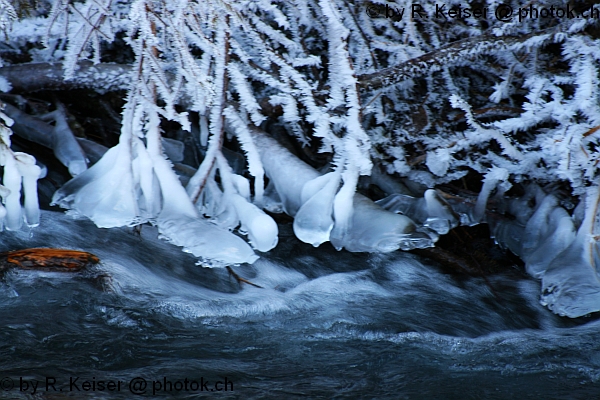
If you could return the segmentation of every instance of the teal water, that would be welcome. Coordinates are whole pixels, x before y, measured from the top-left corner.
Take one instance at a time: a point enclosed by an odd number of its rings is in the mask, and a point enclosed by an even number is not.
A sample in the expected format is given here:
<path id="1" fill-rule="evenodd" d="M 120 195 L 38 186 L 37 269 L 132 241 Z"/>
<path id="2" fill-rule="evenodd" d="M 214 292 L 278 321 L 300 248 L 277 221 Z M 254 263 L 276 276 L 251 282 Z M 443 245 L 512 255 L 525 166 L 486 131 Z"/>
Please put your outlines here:
<path id="1" fill-rule="evenodd" d="M 62 214 L 43 211 L 42 225 L 31 232 L 3 232 L 0 236 L 2 250 L 35 247 L 61 247 L 89 251 L 99 256 L 103 263 L 84 273 L 73 274 L 11 270 L 0 285 L 0 398 L 54 399 L 71 398 L 132 398 L 132 391 L 147 397 L 259 399 L 263 398 L 504 399 L 587 399 L 600 397 L 600 322 L 594 317 L 570 320 L 557 317 L 538 304 L 540 283 L 510 271 L 487 279 L 450 276 L 429 261 L 401 252 L 389 254 L 351 254 L 323 246 L 317 249 L 296 241 L 288 227 L 283 227 L 278 248 L 252 265 L 235 267 L 236 272 L 264 288 L 240 287 L 225 270 L 196 267 L 194 258 L 157 239 L 152 227 L 143 227 L 141 238 L 132 234 L 131 229 L 97 229 L 89 221 L 76 221 Z"/>

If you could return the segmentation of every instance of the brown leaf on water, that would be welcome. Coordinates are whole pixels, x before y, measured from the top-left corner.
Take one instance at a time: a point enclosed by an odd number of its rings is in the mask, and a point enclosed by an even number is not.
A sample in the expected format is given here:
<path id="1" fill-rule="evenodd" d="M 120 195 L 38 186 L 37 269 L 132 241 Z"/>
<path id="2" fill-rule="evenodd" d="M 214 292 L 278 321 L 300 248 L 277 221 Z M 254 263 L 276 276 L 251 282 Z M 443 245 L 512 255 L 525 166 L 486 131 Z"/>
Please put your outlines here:
<path id="1" fill-rule="evenodd" d="M 33 248 L 0 253 L 0 271 L 12 267 L 31 270 L 36 270 L 66 272 L 74 272 L 79 271 L 87 266 L 96 264 L 100 261 L 98 257 L 90 253 L 81 251 L 61 249 L 45 248 Z"/>

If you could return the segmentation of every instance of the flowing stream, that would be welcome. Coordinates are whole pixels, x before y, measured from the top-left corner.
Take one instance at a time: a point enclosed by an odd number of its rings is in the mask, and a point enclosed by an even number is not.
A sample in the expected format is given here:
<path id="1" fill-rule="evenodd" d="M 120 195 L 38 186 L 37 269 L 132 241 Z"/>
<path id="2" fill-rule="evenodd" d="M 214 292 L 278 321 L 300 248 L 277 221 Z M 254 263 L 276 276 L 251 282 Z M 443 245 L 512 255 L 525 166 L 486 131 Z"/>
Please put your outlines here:
<path id="1" fill-rule="evenodd" d="M 282 227 L 279 246 L 252 266 L 235 267 L 236 272 L 263 287 L 239 286 L 226 270 L 197 267 L 193 257 L 158 239 L 154 229 L 145 225 L 139 238 L 130 229 L 97 229 L 92 223 L 44 210 L 41 226 L 30 232 L 2 232 L 0 251 L 34 247 L 56 247 L 83 250 L 96 254 L 103 262 L 83 273 L 69 273 L 9 270 L 0 286 L 0 398 L 54 399 L 71 398 L 132 398 L 131 391 L 168 398 L 311 398 L 560 399 L 588 399 L 600 397 L 600 321 L 595 317 L 573 320 L 557 317 L 538 304 L 539 284 L 515 270 L 485 279 L 451 276 L 430 262 L 407 253 L 365 254 L 338 252 L 326 244 L 317 249 L 296 240 L 288 227 Z"/>

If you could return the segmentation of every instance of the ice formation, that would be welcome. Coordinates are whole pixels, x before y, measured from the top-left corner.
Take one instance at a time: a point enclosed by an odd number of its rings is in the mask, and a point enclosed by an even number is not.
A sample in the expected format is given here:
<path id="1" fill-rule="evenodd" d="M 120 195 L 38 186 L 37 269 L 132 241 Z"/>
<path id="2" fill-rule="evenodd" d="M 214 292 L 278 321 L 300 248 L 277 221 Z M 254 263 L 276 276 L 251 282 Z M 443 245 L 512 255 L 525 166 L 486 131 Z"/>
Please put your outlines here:
<path id="1" fill-rule="evenodd" d="M 558 206 L 558 200 L 552 195 L 548 195 L 542 202 L 527 223 L 524 233 L 521 254 L 521 256 L 526 264 L 527 273 L 537 278 L 541 278 L 545 273 L 550 263 L 572 243 L 575 238 L 576 230 L 571 217 L 563 208 Z"/>
<path id="2" fill-rule="evenodd" d="M 242 231 L 247 233 L 251 245 L 257 250 L 264 252 L 271 250 L 277 245 L 278 239 L 278 227 L 274 220 L 257 207 L 238 194 L 232 194 L 230 200 L 236 211 L 240 221 Z"/>
<path id="3" fill-rule="evenodd" d="M 408 250 L 433 246 L 433 240 L 429 235 L 417 231 L 417 226 L 410 218 L 384 210 L 369 199 L 357 193 L 354 197 L 354 211 L 350 227 L 346 235 L 342 236 L 331 235 L 330 241 L 339 250 L 343 248 L 349 251 L 358 252 L 391 252 L 399 249 Z"/>
<path id="4" fill-rule="evenodd" d="M 491 223 L 495 237 L 525 259 L 528 272 L 544 281 L 544 301 L 556 312 L 572 315 L 595 311 L 593 244 L 596 212 L 588 192 L 598 189 L 597 173 L 600 118 L 598 69 L 600 41 L 589 32 L 594 19 L 526 19 L 516 24 L 492 19 L 480 26 L 459 22 L 449 30 L 443 19 L 426 18 L 416 25 L 409 19 L 394 19 L 357 12 L 357 2 L 318 0 L 289 2 L 189 1 L 132 1 L 86 0 L 45 2 L 46 14 L 21 18 L 11 5 L 0 11 L 0 32 L 10 29 L 7 47 L 22 50 L 32 63 L 1 66 L 0 89 L 30 91 L 85 87 L 101 90 L 129 89 L 120 145 L 109 150 L 82 144 L 96 163 L 86 171 L 86 158 L 59 111 L 54 113 L 55 127 L 8 108 L 20 121 L 14 132 L 51 148 L 75 178 L 56 193 L 55 202 L 88 217 L 105 227 L 152 222 L 172 241 L 197 254 L 235 262 L 255 259 L 251 247 L 229 231 L 240 227 L 256 250 L 265 251 L 276 244 L 276 225 L 259 207 L 276 208 L 274 196 L 263 201 L 263 176 L 266 171 L 282 210 L 295 217 L 294 229 L 299 238 L 316 246 L 327 241 L 352 251 L 387 251 L 426 246 L 457 224 Z M 569 189 L 573 199 L 586 197 L 585 213 L 572 215 L 552 198 L 535 194 L 535 210 L 521 200 L 511 201 L 513 222 L 488 219 L 487 205 L 492 195 L 499 199 L 512 183 L 558 183 Z M 4 148 L 4 197 L 7 226 L 14 230 L 21 222 L 21 188 L 28 225 L 36 222 L 32 183 L 37 172 L 27 157 L 18 157 Z M 204 158 L 197 171 L 185 177 L 187 198 L 162 151 L 175 163 L 182 160 L 181 143 L 161 140 L 157 130 L 162 117 L 188 129 L 191 121 L 181 107 L 199 114 L 198 141 Z M 266 119 L 303 145 L 318 142 L 321 151 L 332 154 L 332 167 L 324 175 L 303 163 L 267 136 L 248 133 Z M 486 177 L 475 204 L 457 203 L 450 207 L 432 187 L 462 179 L 469 171 Z M 136 58 L 132 65 L 100 64 L 103 40 L 117 47 L 128 45 Z M 372 181 L 391 196 L 377 204 L 355 193 L 358 177 L 367 175 L 374 165 Z M 234 166 L 223 144 L 235 136 L 241 151 Z M 416 199 L 404 186 L 385 178 L 387 174 L 410 178 L 405 185 L 425 195 Z M 232 251 L 220 252 L 212 248 L 211 232 Z M 583 288 L 581 306 L 574 305 L 577 285 Z M 435 0 L 424 0 L 423 11 L 437 8 Z M 251 179 L 240 176 L 246 167 Z M 539 6 L 553 3 L 541 0 Z"/>
<path id="5" fill-rule="evenodd" d="M 589 189 L 585 199 L 585 216 L 583 221 L 577 221 L 576 214 L 572 216 L 558 204 L 558 199 L 552 195 L 545 195 L 540 190 L 536 190 L 537 205 L 533 213 L 522 224 L 518 221 L 490 221 L 493 233 L 497 241 L 510 249 L 524 260 L 527 272 L 542 281 L 542 290 L 541 303 L 557 314 L 574 318 L 594 312 L 600 311 L 600 278 L 597 267 L 599 251 L 595 226 L 599 192 L 597 186 Z M 523 215 L 530 214 L 522 209 L 527 207 L 519 199 L 510 201 L 518 204 Z"/>
<path id="6" fill-rule="evenodd" d="M 6 224 L 7 229 L 12 230 L 18 230 L 22 227 L 21 196 L 21 178 L 17 168 L 17 162 L 14 158 L 9 156 L 4 161 L 4 172 L 2 182 L 4 186 L 9 190 L 9 194 L 5 200 L 5 206 L 7 211 Z"/>
<path id="7" fill-rule="evenodd" d="M 141 218 L 137 201 L 138 196 L 133 179 L 131 153 L 130 146 L 127 142 L 128 138 L 122 137 L 122 141 L 116 146 L 108 150 L 104 156 L 94 165 L 68 182 L 56 192 L 53 198 L 53 203 L 87 217 L 94 221 L 98 227 L 132 226 L 147 221 Z"/>
<path id="8" fill-rule="evenodd" d="M 40 216 L 37 191 L 37 181 L 41 174 L 41 168 L 36 165 L 36 161 L 34 157 L 28 154 L 20 152 L 15 152 L 14 155 L 16 163 L 17 171 L 21 175 L 23 192 L 24 214 L 26 224 L 31 227 L 39 226 Z"/>
<path id="9" fill-rule="evenodd" d="M 345 232 L 334 228 L 336 224 L 333 206 L 340 182 L 339 173 L 333 172 L 322 176 L 315 170 L 300 160 L 264 133 L 255 131 L 254 138 L 258 145 L 265 171 L 273 184 L 282 203 L 284 211 L 295 218 L 294 231 L 301 240 L 317 246 L 328 240 L 337 248 L 357 252 L 387 252 L 399 249 L 408 250 L 414 248 L 429 247 L 433 245 L 433 240 L 428 234 L 417 231 L 418 227 L 409 217 L 387 211 L 360 194 L 354 194 L 352 198 L 352 212 L 348 228 Z"/>
<path id="10" fill-rule="evenodd" d="M 57 109 L 45 117 L 54 119 L 55 123 L 52 133 L 52 148 L 57 159 L 67 167 L 71 175 L 75 176 L 81 173 L 87 169 L 87 160 L 84 152 L 75 137 L 68 124 L 63 106 L 57 102 Z"/>
<path id="11" fill-rule="evenodd" d="M 296 236 L 305 243 L 309 243 L 316 247 L 325 242 L 329 241 L 330 234 L 334 226 L 333 213 L 333 206 L 334 198 L 339 188 L 340 182 L 340 177 L 338 172 L 331 172 L 309 181 L 303 186 L 301 199 L 302 205 L 296 214 L 294 220 L 293 228 Z"/>
<path id="12" fill-rule="evenodd" d="M 232 233 L 213 224 L 201 217 L 162 152 L 157 115 L 150 112 L 145 144 L 131 131 L 135 105 L 126 106 L 125 119 L 119 144 L 108 150 L 100 160 L 90 168 L 72 179 L 55 193 L 53 203 L 89 218 L 99 227 L 129 226 L 147 222 L 154 223 L 163 237 L 175 245 L 182 246 L 185 250 L 207 261 L 206 265 L 220 266 L 245 262 L 252 263 L 258 258 L 245 241 Z M 264 222 L 258 215 L 246 222 L 253 231 L 257 230 L 256 221 Z M 267 248 L 266 244 L 255 238 L 258 247 Z"/>
<path id="13" fill-rule="evenodd" d="M 597 234 L 599 230 L 596 226 L 600 193 L 599 187 L 595 186 L 588 189 L 585 199 L 585 217 L 575 236 L 569 234 L 572 230 L 566 230 L 566 234 L 572 240 L 566 249 L 552 258 L 542 278 L 542 293 L 541 302 L 557 314 L 572 317 L 579 317 L 595 311 L 600 311 L 600 277 L 598 273 L 598 267 L 600 260 Z M 562 239 L 559 243 L 564 246 L 566 240 Z M 566 235 L 563 232 L 556 232 L 555 235 Z"/>
<path id="14" fill-rule="evenodd" d="M 11 143 L 10 138 L 12 132 L 9 127 L 13 125 L 13 120 L 1 111 L 2 102 L 0 105 L 0 165 L 4 166 L 4 170 L 0 192 L 4 205 L 0 207 L 0 229 L 4 226 L 10 230 L 18 230 L 22 227 L 23 219 L 30 228 L 39 225 L 39 208 L 37 194 L 37 181 L 41 174 L 41 168 L 36 165 L 35 157 L 21 152 L 13 152 L 10 148 Z M 22 196 L 24 205 L 20 205 Z"/>
<path id="15" fill-rule="evenodd" d="M 448 203 L 433 189 L 428 189 L 420 199 L 412 196 L 401 194 L 393 194 L 376 202 L 380 206 L 389 211 L 409 216 L 417 222 L 441 235 L 448 233 L 450 229 L 458 226 L 460 222 L 460 218 Z"/>
<path id="16" fill-rule="evenodd" d="M 100 159 L 101 159 L 108 150 L 108 148 L 91 140 L 83 138 L 76 138 L 83 151 L 84 151 L 87 159 L 89 160 L 90 164 L 94 164 Z"/>
<path id="17" fill-rule="evenodd" d="M 10 104 L 5 105 L 6 114 L 16 121 L 13 129 L 16 134 L 26 139 L 52 149 L 57 159 L 68 168 L 71 175 L 74 176 L 79 174 L 87 169 L 87 160 L 85 154 L 70 128 L 67 122 L 63 106 L 57 103 L 57 110 L 45 115 L 41 118 L 35 118 L 23 112 Z M 54 126 L 48 124 L 42 121 L 42 119 L 48 120 L 49 119 L 55 122 Z"/>

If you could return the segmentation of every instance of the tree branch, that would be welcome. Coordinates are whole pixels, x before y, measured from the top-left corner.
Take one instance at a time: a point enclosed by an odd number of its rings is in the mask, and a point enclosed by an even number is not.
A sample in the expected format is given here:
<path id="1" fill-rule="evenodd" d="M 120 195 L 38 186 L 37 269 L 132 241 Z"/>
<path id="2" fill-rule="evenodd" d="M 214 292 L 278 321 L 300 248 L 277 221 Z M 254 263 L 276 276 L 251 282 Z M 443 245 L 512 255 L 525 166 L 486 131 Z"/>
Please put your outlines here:
<path id="1" fill-rule="evenodd" d="M 464 39 L 442 47 L 419 57 L 411 59 L 397 66 L 391 67 L 373 73 L 358 75 L 359 87 L 362 91 L 368 90 L 372 91 L 391 86 L 412 78 L 440 70 L 444 67 L 468 59 L 472 59 L 487 52 L 510 48 L 517 44 L 521 44 L 536 36 L 536 43 L 540 43 L 540 39 L 544 40 L 559 31 L 559 27 L 522 36 L 501 36 L 483 35 Z M 546 37 L 541 38 L 545 33 Z"/>
<path id="2" fill-rule="evenodd" d="M 35 63 L 17 64 L 0 68 L 0 76 L 4 77 L 13 87 L 12 93 L 33 92 L 43 90 L 65 90 L 83 88 L 88 88 L 106 92 L 117 90 L 126 89 L 131 81 L 131 66 L 118 64 L 94 64 L 89 61 L 81 61 L 73 79 L 64 80 L 64 71 L 62 63 Z"/>
<path id="3" fill-rule="evenodd" d="M 371 91 L 391 86 L 412 78 L 440 70 L 445 66 L 468 59 L 472 59 L 482 54 L 502 48 L 508 49 L 534 38 L 537 45 L 565 29 L 560 25 L 551 29 L 522 36 L 499 36 L 485 35 L 468 38 L 442 47 L 424 55 L 407 61 L 399 65 L 368 74 L 358 75 L 358 86 L 361 91 Z M 14 93 L 31 92 L 42 90 L 65 90 L 79 88 L 87 88 L 103 91 L 126 89 L 130 80 L 129 74 L 131 70 L 130 65 L 100 63 L 95 65 L 89 61 L 82 61 L 74 79 L 64 80 L 64 71 L 61 63 L 38 63 L 18 64 L 0 68 L 0 75 L 7 79 L 11 83 Z"/>

